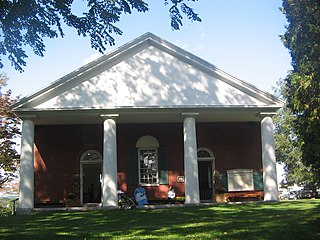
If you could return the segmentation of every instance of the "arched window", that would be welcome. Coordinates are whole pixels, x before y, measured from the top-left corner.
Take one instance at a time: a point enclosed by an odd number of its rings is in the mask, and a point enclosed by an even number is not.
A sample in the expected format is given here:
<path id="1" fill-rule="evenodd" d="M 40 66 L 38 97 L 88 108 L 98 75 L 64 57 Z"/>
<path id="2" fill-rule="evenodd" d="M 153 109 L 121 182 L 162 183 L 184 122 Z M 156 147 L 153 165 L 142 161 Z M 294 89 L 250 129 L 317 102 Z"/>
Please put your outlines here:
<path id="1" fill-rule="evenodd" d="M 81 155 L 80 162 L 88 162 L 86 163 L 95 162 L 102 162 L 102 157 L 100 153 L 98 151 L 94 150 L 88 150 L 86 151 Z"/>
<path id="2" fill-rule="evenodd" d="M 158 162 L 158 153 L 159 143 L 158 141 L 155 137 L 148 135 L 142 137 L 137 141 L 136 146 L 138 150 L 138 155 L 139 177 L 139 183 L 143 185 L 155 185 L 159 183 Z"/>
<path id="3" fill-rule="evenodd" d="M 197 152 L 198 161 L 210 161 L 214 160 L 214 156 L 212 151 L 210 149 L 206 148 L 199 148 Z"/>

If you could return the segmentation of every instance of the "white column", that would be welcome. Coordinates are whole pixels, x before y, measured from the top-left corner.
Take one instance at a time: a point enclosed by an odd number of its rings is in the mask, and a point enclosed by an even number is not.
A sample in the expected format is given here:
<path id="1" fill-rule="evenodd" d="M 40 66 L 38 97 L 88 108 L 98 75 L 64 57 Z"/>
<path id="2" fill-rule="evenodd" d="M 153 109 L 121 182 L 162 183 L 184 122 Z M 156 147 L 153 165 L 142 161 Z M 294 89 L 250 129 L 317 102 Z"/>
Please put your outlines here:
<path id="1" fill-rule="evenodd" d="M 26 212 L 31 211 L 34 207 L 34 125 L 33 121 L 29 120 L 23 120 L 22 127 L 21 145 L 20 166 L 20 173 L 19 196 L 19 201 L 18 212 Z"/>
<path id="2" fill-rule="evenodd" d="M 185 183 L 185 203 L 188 204 L 200 203 L 199 190 L 198 169 L 197 148 L 196 131 L 195 118 L 193 117 L 195 114 L 189 115 L 183 114 L 183 116 L 186 116 L 184 120 L 183 130 L 184 136 L 184 161 Z"/>
<path id="3" fill-rule="evenodd" d="M 116 123 L 113 118 L 107 118 L 104 122 L 104 137 L 103 142 L 104 140 L 103 149 L 103 170 L 102 193 L 102 201 L 103 207 L 107 208 L 114 207 L 118 206 L 117 189 L 117 152 Z M 108 117 L 110 116 L 105 116 Z"/>
<path id="4" fill-rule="evenodd" d="M 263 172 L 264 194 L 264 201 L 278 201 L 278 194 L 277 175 L 276 166 L 275 149 L 273 129 L 273 121 L 270 116 L 266 116 L 261 122 L 261 131 L 262 153 Z"/>

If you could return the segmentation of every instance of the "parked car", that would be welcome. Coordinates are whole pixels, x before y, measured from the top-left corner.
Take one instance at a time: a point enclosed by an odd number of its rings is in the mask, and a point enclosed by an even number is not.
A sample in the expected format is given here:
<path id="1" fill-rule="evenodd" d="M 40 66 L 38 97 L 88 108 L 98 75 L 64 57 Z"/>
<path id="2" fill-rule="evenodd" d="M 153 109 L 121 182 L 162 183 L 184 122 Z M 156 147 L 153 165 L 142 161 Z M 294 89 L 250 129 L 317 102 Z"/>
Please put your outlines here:
<path id="1" fill-rule="evenodd" d="M 302 190 L 301 191 L 301 198 L 311 198 L 315 197 L 315 193 L 310 189 L 304 189 Z"/>

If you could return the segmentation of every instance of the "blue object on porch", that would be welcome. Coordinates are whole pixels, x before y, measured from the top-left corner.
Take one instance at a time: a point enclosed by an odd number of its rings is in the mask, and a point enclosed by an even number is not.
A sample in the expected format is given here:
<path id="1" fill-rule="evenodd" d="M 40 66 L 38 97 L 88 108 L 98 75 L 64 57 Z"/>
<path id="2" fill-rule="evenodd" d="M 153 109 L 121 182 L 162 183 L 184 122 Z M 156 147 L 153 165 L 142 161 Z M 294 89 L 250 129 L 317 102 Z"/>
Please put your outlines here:
<path id="1" fill-rule="evenodd" d="M 141 187 L 140 183 L 139 186 L 135 189 L 134 194 L 135 199 L 138 205 L 138 206 L 142 206 L 148 204 L 148 201 L 146 195 L 145 189 Z"/>

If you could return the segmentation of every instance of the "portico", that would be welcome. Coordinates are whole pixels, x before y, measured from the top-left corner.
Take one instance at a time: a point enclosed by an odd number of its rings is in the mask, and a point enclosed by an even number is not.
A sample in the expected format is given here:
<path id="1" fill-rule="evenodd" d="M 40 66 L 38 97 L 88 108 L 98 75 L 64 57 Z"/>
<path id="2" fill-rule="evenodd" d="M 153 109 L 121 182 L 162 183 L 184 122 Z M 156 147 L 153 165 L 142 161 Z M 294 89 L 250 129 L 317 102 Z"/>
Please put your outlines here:
<path id="1" fill-rule="evenodd" d="M 103 208 L 117 207 L 117 188 L 131 193 L 137 183 L 143 183 L 151 199 L 164 198 L 169 185 L 174 185 L 179 195 L 185 197 L 185 204 L 195 204 L 201 202 L 198 166 L 198 149 L 208 149 L 214 154 L 217 170 L 222 171 L 238 168 L 247 168 L 256 171 L 263 170 L 264 188 L 264 197 L 266 201 L 278 201 L 272 118 L 270 114 L 283 105 L 281 101 L 226 73 L 205 61 L 152 34 L 148 33 L 142 36 L 113 52 L 77 70 L 15 104 L 13 109 L 23 120 L 22 131 L 19 209 L 28 211 L 38 204 L 55 204 L 65 201 L 70 192 L 79 198 L 79 204 L 83 204 L 83 187 L 80 156 L 87 151 L 97 151 L 102 157 L 101 187 L 102 203 Z M 145 143 L 144 147 L 136 143 L 141 139 L 156 139 L 157 145 Z M 142 156 L 150 153 L 149 164 L 143 165 Z"/>

